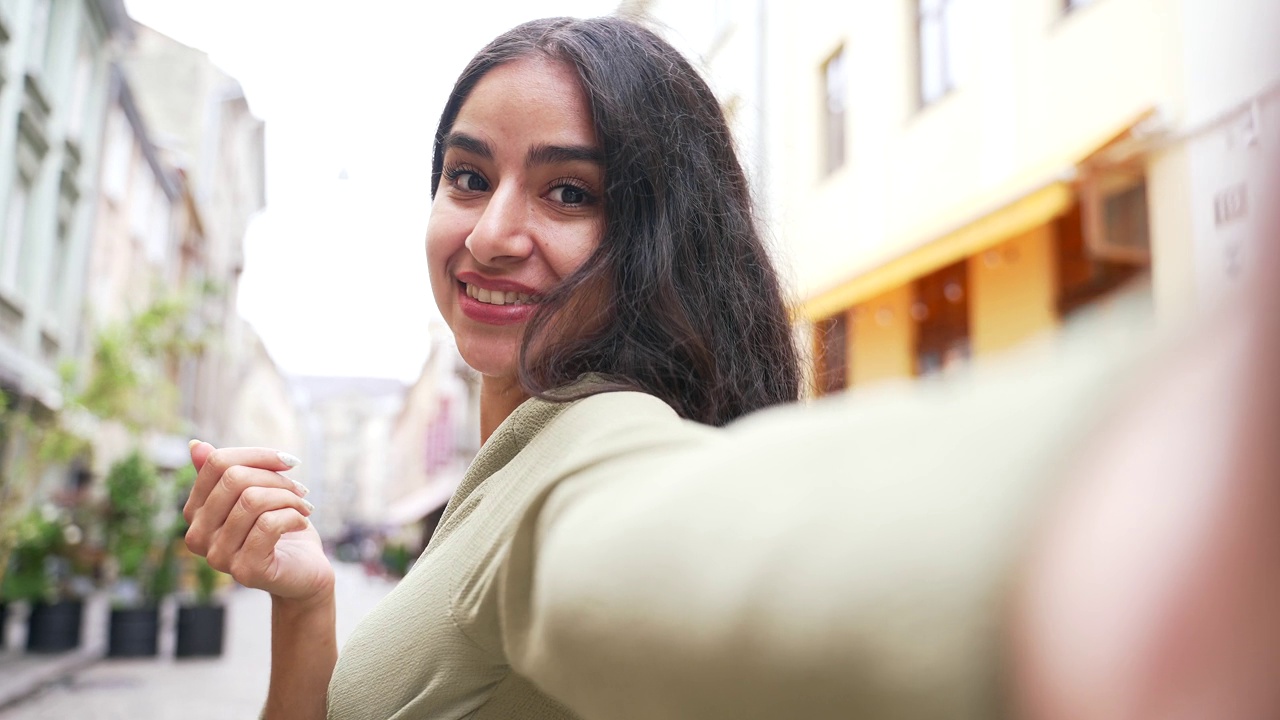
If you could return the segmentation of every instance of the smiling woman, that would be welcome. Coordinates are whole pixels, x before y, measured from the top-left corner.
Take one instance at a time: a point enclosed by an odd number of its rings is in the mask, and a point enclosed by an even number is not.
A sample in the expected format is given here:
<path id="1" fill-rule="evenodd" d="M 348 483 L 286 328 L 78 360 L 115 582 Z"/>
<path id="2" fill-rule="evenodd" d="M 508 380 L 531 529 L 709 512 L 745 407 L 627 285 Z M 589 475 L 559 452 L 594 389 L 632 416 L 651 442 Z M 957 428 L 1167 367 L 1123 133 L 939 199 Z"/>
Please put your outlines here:
<path id="1" fill-rule="evenodd" d="M 527 22 L 490 42 L 465 68 L 450 95 L 436 132 L 426 253 L 434 297 L 465 361 L 481 373 L 481 449 L 414 570 L 360 626 L 338 660 L 333 638 L 333 573 L 306 518 L 312 509 L 281 473 L 289 463 L 271 451 L 192 444 L 192 458 L 201 473 L 186 507 L 189 546 L 244 584 L 273 593 L 273 667 L 267 717 L 397 718 L 565 718 L 574 716 L 510 666 L 498 617 L 472 604 L 485 596 L 522 514 L 570 468 L 618 466 L 712 440 L 713 429 L 757 409 L 797 400 L 801 377 L 779 281 L 755 221 L 748 185 L 717 99 L 686 59 L 653 33 L 621 18 L 557 19 Z"/>
<path id="2" fill-rule="evenodd" d="M 512 61 L 494 68 L 477 83 L 442 141 L 442 166 L 427 236 L 427 251 L 436 303 L 452 331 L 464 360 L 486 377 L 481 416 L 485 438 L 512 409 L 521 398 L 517 375 L 517 361 L 525 324 L 534 312 L 536 302 L 574 273 L 599 246 L 604 225 L 602 200 L 604 173 L 588 103 L 575 73 L 563 62 L 537 56 Z"/>

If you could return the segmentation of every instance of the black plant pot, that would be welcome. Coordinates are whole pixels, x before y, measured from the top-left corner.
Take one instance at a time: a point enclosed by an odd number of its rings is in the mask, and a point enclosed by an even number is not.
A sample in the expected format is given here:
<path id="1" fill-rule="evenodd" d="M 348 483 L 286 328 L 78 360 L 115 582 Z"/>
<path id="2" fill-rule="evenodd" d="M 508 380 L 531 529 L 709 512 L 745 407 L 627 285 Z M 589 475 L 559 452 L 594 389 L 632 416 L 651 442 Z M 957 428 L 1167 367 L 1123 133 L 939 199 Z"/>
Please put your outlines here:
<path id="1" fill-rule="evenodd" d="M 83 603 L 78 600 L 64 600 L 53 604 L 38 602 L 32 605 L 28 620 L 27 651 L 31 653 L 53 653 L 70 651 L 80 646 L 83 609 Z"/>
<path id="2" fill-rule="evenodd" d="M 181 606 L 178 615 L 176 648 L 175 653 L 177 657 L 205 657 L 220 656 L 223 651 L 225 616 L 225 607 L 220 605 Z"/>
<path id="3" fill-rule="evenodd" d="M 152 657 L 158 654 L 159 607 L 151 606 L 141 608 L 113 609 L 110 614 L 108 656 L 120 658 L 133 657 Z"/>

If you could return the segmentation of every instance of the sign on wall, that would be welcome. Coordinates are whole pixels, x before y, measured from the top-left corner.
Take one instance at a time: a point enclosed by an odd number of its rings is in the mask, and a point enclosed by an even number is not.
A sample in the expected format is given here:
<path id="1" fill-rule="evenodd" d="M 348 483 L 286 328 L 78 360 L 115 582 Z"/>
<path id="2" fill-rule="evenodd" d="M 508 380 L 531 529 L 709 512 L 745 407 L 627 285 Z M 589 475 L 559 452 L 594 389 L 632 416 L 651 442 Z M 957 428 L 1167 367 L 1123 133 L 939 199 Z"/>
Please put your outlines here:
<path id="1" fill-rule="evenodd" d="M 1200 304 L 1210 303 L 1240 279 L 1250 266 L 1256 253 L 1256 231 L 1263 206 L 1264 159 L 1277 150 L 1277 134 L 1280 130 L 1280 94 L 1274 92 L 1250 103 L 1189 142 L 1194 254 L 1197 293 Z"/>

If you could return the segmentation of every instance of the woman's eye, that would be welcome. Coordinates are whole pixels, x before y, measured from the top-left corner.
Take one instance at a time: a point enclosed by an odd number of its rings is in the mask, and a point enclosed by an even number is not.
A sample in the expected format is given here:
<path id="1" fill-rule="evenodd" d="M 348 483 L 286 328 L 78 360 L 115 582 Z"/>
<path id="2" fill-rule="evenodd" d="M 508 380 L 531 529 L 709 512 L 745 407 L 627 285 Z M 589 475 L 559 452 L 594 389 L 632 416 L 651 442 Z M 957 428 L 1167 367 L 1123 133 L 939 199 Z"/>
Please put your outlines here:
<path id="1" fill-rule="evenodd" d="M 488 189 L 488 183 L 481 176 L 476 173 L 467 171 L 463 171 L 456 174 L 454 178 L 454 183 L 456 187 L 463 190 L 475 192 L 482 192 Z"/>
<path id="2" fill-rule="evenodd" d="M 561 185 L 553 188 L 551 196 L 554 200 L 560 203 L 568 205 L 579 205 L 585 203 L 587 199 L 587 195 L 585 191 L 571 185 Z"/>

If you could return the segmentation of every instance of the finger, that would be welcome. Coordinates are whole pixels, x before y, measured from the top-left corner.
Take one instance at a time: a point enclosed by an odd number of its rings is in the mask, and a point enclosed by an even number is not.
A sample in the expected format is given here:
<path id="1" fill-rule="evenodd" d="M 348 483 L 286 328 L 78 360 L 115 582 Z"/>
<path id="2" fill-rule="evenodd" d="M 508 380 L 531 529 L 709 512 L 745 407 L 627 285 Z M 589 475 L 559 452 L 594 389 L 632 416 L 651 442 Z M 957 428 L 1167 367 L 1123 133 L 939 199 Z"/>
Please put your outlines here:
<path id="1" fill-rule="evenodd" d="M 309 525 L 307 519 L 294 508 L 284 508 L 263 513 L 257 517 L 242 546 L 232 563 L 230 574 L 240 583 L 250 587 L 255 587 L 275 579 L 275 548 L 281 537 L 286 533 L 305 530 Z"/>
<path id="2" fill-rule="evenodd" d="M 236 465 L 227 469 L 210 492 L 201 507 L 194 511 L 186 539 L 188 547 L 198 554 L 206 553 L 217 532 L 222 528 L 234 507 L 247 501 L 251 502 L 258 497 L 249 493 L 256 489 L 280 489 L 300 500 L 305 491 L 304 487 L 276 472 L 242 465 Z"/>
<path id="3" fill-rule="evenodd" d="M 312 505 L 290 490 L 257 486 L 250 486 L 240 493 L 238 500 L 231 509 L 225 521 L 214 533 L 214 539 L 207 555 L 210 566 L 229 573 L 235 557 L 241 550 L 246 539 L 262 515 L 284 509 L 291 509 L 303 516 L 309 516 L 314 509 Z"/>
<path id="4" fill-rule="evenodd" d="M 197 473 L 201 470 L 208 457 L 215 449 L 213 445 L 193 438 L 189 443 L 189 448 L 192 464 Z M 183 508 L 184 519 L 190 524 L 195 508 L 192 502 L 194 487 L 194 482 L 192 487 L 188 492 L 188 496 Z"/>
<path id="5" fill-rule="evenodd" d="M 209 455 L 212 453 L 215 448 L 212 444 L 195 439 L 192 439 L 189 443 L 189 447 L 193 466 L 198 471 L 202 468 Z"/>
<path id="6" fill-rule="evenodd" d="M 184 510 L 184 517 L 189 522 L 193 522 L 196 511 L 204 505 L 209 494 L 230 467 L 239 466 L 253 467 L 272 471 L 281 472 L 297 466 L 300 462 L 295 456 L 268 448 L 242 448 L 217 448 L 208 453 L 202 465 L 199 469 L 196 481 Z"/>

